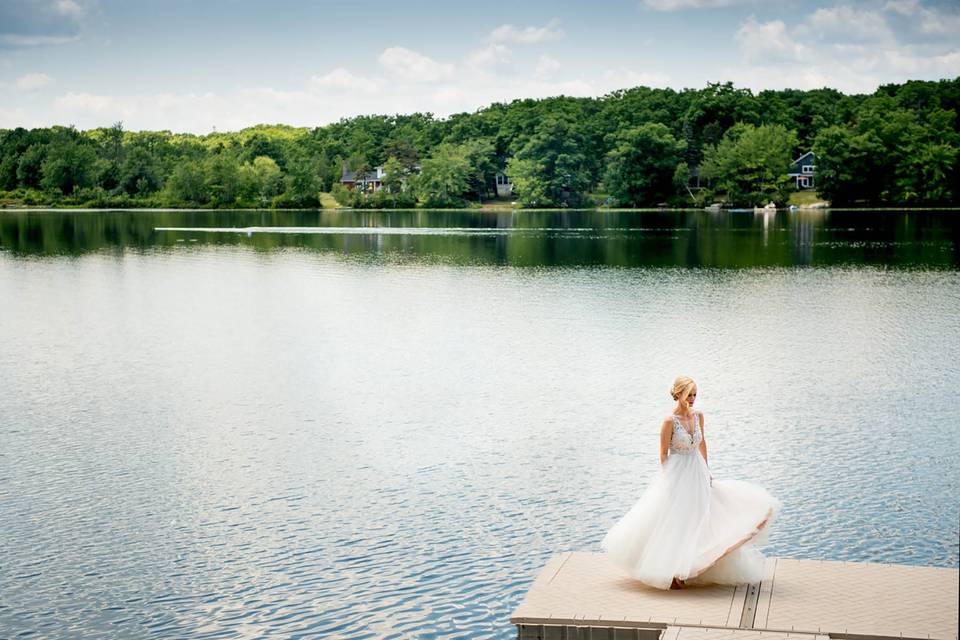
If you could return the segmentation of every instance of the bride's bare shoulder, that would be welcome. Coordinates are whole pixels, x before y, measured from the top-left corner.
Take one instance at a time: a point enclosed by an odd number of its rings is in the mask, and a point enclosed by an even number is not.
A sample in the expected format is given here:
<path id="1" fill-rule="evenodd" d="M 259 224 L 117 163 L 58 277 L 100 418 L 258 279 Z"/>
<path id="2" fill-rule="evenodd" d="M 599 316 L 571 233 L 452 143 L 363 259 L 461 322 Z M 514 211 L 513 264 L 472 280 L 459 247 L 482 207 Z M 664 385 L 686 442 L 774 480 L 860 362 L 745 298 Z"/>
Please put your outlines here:
<path id="1" fill-rule="evenodd" d="M 668 439 L 672 437 L 672 432 L 673 428 L 672 421 L 673 423 L 672 417 L 668 415 L 668 416 L 664 418 L 661 424 L 660 434 L 661 442 L 664 442 L 664 438 Z"/>

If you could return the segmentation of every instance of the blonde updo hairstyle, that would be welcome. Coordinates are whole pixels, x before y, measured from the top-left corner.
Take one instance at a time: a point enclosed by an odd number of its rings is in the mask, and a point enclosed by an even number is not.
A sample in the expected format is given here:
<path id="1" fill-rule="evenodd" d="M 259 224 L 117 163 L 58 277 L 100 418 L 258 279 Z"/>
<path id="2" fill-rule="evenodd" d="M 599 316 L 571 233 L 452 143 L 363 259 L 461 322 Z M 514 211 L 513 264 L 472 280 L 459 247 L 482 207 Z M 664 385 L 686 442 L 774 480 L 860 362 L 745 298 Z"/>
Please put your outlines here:
<path id="1" fill-rule="evenodd" d="M 675 401 L 684 402 L 689 394 L 696 388 L 696 384 L 692 378 L 685 376 L 680 376 L 675 379 L 670 392 L 671 396 Z"/>

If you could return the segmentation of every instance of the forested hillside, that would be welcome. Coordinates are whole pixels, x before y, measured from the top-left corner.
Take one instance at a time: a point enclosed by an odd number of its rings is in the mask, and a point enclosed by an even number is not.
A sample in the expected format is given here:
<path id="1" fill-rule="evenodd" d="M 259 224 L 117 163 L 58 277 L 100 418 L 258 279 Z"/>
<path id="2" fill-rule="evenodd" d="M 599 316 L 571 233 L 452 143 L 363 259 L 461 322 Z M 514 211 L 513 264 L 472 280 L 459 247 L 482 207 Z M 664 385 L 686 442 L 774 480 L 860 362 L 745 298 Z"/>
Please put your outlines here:
<path id="1" fill-rule="evenodd" d="M 540 100 L 518 100 L 440 119 L 428 114 L 360 116 L 313 129 L 264 124 L 237 132 L 204 135 L 124 130 L 122 124 L 82 132 L 69 127 L 0 130 L 0 200 L 6 204 L 111 207 L 317 207 L 320 192 L 332 192 L 342 204 L 359 207 L 462 206 L 494 198 L 497 172 L 507 174 L 514 186 L 514 201 L 525 207 L 588 206 L 697 206 L 716 201 L 745 206 L 786 201 L 795 184 L 786 174 L 791 160 L 808 151 L 815 151 L 817 192 L 835 205 L 958 205 L 960 79 L 882 86 L 873 95 L 844 95 L 831 89 L 763 91 L 757 94 L 725 83 L 697 90 L 634 88 L 595 98 L 558 97 Z M 339 187 L 343 169 L 362 174 L 381 164 L 385 166 L 384 190 L 366 195 Z"/>

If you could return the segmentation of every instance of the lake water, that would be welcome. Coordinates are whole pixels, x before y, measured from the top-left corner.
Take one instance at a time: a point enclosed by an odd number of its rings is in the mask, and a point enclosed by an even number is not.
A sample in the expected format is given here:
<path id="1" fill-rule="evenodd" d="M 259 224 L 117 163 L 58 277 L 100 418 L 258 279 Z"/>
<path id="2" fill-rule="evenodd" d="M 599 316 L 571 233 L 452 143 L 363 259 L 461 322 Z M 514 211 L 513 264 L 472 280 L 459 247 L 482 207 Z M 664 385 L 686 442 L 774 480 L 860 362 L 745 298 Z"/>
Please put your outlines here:
<path id="1" fill-rule="evenodd" d="M 508 617 L 547 558 L 567 550 L 597 551 L 605 531 L 638 497 L 657 468 L 657 422 L 670 408 L 668 385 L 681 372 L 697 378 L 713 475 L 760 482 L 784 502 L 767 553 L 782 556 L 958 567 L 960 448 L 955 399 L 960 379 L 960 214 L 947 212 L 836 212 L 795 213 L 613 212 L 0 212 L 0 637 L 148 637 L 511 638 Z"/>

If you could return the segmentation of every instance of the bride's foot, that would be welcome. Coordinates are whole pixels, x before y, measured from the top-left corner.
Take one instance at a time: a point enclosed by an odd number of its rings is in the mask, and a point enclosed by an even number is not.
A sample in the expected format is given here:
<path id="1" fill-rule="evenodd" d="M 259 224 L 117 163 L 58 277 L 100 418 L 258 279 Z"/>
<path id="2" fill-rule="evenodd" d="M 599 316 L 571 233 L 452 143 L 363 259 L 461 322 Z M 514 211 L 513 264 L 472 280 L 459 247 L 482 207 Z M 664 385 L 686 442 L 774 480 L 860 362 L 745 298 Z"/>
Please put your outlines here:
<path id="1" fill-rule="evenodd" d="M 672 590 L 676 589 L 680 589 L 684 586 L 684 582 L 674 577 L 670 586 L 671 591 Z"/>

